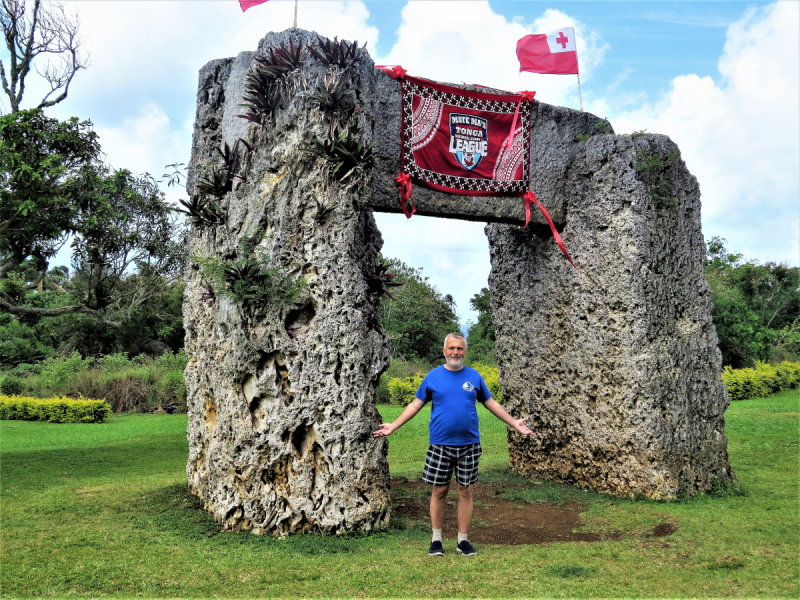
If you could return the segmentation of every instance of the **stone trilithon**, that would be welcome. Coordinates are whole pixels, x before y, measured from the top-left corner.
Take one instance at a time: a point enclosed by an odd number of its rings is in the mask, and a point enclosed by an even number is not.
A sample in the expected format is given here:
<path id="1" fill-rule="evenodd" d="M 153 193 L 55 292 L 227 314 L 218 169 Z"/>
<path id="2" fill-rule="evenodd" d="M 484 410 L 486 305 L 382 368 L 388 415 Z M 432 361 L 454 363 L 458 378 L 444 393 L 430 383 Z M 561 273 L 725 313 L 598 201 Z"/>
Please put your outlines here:
<path id="1" fill-rule="evenodd" d="M 192 196 L 206 207 L 192 228 L 185 305 L 190 454 L 187 469 L 190 488 L 224 527 L 270 533 L 370 531 L 387 527 L 390 511 L 386 440 L 370 436 L 381 420 L 374 403 L 377 382 L 389 359 L 377 309 L 381 291 L 379 253 L 382 243 L 372 211 L 399 212 L 393 177 L 400 171 L 399 83 L 374 68 L 367 54 L 345 68 L 309 55 L 297 70 L 281 66 L 282 54 L 319 41 L 315 34 L 296 29 L 264 37 L 256 51 L 209 63 L 201 70 L 189 186 Z M 492 267 L 490 280 L 501 380 L 509 412 L 530 418 L 536 437 L 508 436 L 511 467 L 521 474 L 573 484 L 621 496 L 669 498 L 736 483 L 727 459 L 723 414 L 728 404 L 702 267 L 704 255 L 698 187 L 669 138 L 657 135 L 615 136 L 609 124 L 592 115 L 534 103 L 531 186 L 553 218 L 579 269 L 575 270 L 564 260 L 539 214 L 525 231 L 520 199 L 453 196 L 418 187 L 413 191 L 419 214 L 488 222 Z M 313 152 L 345 133 L 356 143 L 374 144 L 375 163 L 366 153 L 344 178 L 336 163 Z M 270 88 L 249 120 L 236 116 L 256 109 L 241 107 L 259 56 Z M 224 294 L 224 288 L 259 281 L 267 267 L 276 285 L 254 296 Z M 292 298 L 274 289 L 302 279 L 305 283 Z M 239 158 L 219 153 L 240 139 Z M 248 274 L 248 262 L 266 266 Z"/>

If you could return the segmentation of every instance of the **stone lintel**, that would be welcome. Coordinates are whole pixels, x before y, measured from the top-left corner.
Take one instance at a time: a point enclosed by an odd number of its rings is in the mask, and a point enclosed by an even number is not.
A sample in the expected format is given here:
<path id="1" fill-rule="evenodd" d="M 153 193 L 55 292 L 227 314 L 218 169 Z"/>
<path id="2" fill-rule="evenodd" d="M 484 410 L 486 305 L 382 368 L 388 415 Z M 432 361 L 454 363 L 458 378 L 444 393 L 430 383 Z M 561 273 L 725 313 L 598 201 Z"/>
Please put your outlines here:
<path id="1" fill-rule="evenodd" d="M 544 206 L 559 229 L 565 224 L 565 208 L 570 200 L 562 179 L 564 173 L 585 142 L 577 141 L 578 134 L 590 136 L 613 132 L 605 121 L 594 115 L 535 101 L 532 120 L 531 187 L 540 203 Z M 375 127 L 373 135 L 375 153 L 382 158 L 377 163 L 373 173 L 371 208 L 377 212 L 401 213 L 398 190 L 394 179 L 400 172 L 400 131 L 401 115 L 400 82 L 379 70 L 375 70 L 373 79 L 366 84 L 375 117 Z M 485 197 L 451 194 L 414 185 L 412 195 L 418 215 L 494 223 L 522 225 L 525 221 L 524 205 L 520 197 Z M 546 225 L 546 220 L 534 205 L 531 209 L 531 223 Z M 458 88 L 498 94 L 509 92 L 447 83 Z"/>

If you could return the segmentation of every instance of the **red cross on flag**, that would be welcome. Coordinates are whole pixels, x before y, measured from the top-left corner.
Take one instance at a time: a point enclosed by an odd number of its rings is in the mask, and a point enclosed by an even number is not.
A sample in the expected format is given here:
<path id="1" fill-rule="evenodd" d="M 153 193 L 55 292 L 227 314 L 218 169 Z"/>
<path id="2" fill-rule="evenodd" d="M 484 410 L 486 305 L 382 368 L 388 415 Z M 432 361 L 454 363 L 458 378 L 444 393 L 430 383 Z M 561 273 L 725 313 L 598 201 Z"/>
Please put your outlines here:
<path id="1" fill-rule="evenodd" d="M 519 40 L 517 44 L 517 55 L 520 62 L 520 71 L 527 71 L 536 73 L 559 74 L 578 74 L 578 64 L 574 28 L 566 27 L 547 34 L 528 35 Z"/>

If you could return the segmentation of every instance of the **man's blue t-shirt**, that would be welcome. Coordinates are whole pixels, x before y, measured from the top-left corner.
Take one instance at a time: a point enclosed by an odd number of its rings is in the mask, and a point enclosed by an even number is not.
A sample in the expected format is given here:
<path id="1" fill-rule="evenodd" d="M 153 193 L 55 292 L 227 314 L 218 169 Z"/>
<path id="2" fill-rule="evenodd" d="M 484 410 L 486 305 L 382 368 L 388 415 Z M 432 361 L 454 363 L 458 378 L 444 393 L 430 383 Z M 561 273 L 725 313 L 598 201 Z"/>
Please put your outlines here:
<path id="1" fill-rule="evenodd" d="M 443 365 L 427 373 L 415 396 L 424 402 L 432 402 L 431 417 L 429 428 L 430 432 L 430 443 L 438 445 L 463 446 L 480 442 L 478 416 L 476 406 L 476 401 L 484 402 L 492 397 L 481 375 L 473 369 L 465 367 L 458 371 L 450 371 Z"/>

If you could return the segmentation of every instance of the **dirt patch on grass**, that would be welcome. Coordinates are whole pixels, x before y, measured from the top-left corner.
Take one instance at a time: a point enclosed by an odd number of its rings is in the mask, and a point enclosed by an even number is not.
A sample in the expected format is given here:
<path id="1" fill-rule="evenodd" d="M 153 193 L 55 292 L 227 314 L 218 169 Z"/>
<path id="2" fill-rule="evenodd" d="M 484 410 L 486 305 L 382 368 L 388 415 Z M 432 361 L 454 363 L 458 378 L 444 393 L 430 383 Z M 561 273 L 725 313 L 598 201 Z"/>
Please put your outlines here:
<path id="1" fill-rule="evenodd" d="M 496 485 L 480 483 L 474 484 L 474 508 L 469 540 L 476 543 L 506 545 L 525 545 L 572 541 L 595 542 L 604 539 L 597 533 L 576 533 L 583 525 L 581 517 L 584 507 L 578 503 L 556 505 L 545 503 L 518 503 L 504 498 L 498 495 L 499 488 L 515 487 L 506 483 Z M 392 517 L 430 523 L 429 508 L 430 486 L 418 481 L 410 481 L 402 477 L 392 479 Z M 443 535 L 447 539 L 455 539 L 457 535 L 457 493 L 452 483 L 447 503 Z M 654 538 L 669 535 L 675 531 L 674 525 L 665 523 L 655 526 L 653 533 Z M 617 539 L 621 536 L 605 536 L 605 539 Z"/>

